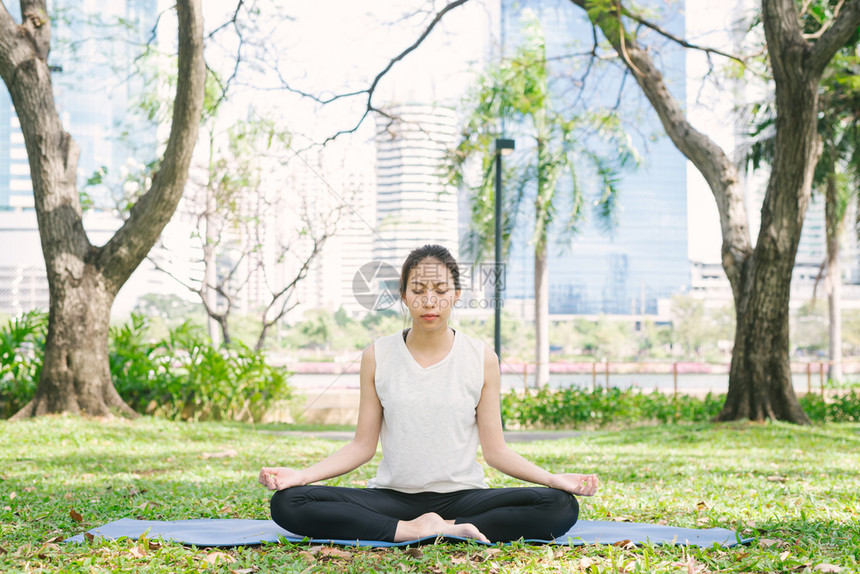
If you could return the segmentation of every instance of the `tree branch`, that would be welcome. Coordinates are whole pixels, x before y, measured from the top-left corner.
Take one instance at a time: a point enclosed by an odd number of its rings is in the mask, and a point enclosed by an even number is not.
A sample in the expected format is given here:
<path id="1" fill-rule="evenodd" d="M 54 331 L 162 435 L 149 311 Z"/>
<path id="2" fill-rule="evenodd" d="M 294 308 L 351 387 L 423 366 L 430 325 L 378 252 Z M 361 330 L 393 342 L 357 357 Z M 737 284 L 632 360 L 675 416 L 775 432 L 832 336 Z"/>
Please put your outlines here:
<path id="1" fill-rule="evenodd" d="M 706 47 L 691 43 L 686 40 L 678 37 L 654 23 L 633 12 L 629 9 L 621 5 L 621 10 L 623 15 L 654 31 L 668 39 L 686 48 L 702 51 L 708 54 L 716 54 L 736 61 L 742 64 L 746 63 L 745 58 L 735 55 L 713 48 Z"/>
<path id="2" fill-rule="evenodd" d="M 206 39 L 212 39 L 217 33 L 231 25 L 235 28 L 237 25 L 238 17 L 239 13 L 243 6 L 245 0 L 238 0 L 236 8 L 233 13 L 231 18 L 214 29 L 206 36 Z"/>
<path id="3" fill-rule="evenodd" d="M 723 264 L 736 297 L 739 295 L 740 281 L 744 264 L 752 252 L 743 192 L 735 165 L 718 145 L 691 125 L 680 105 L 670 92 L 661 73 L 656 67 L 648 52 L 640 47 L 636 39 L 627 34 L 617 13 L 596 14 L 589 11 L 589 18 L 597 25 L 630 70 L 656 112 L 667 134 L 676 146 L 696 167 L 707 181 L 714 195 L 720 216 L 723 241 L 722 250 Z M 591 0 L 571 0 L 572 3 L 587 11 L 590 7 Z"/>
<path id="4" fill-rule="evenodd" d="M 832 24 L 838 16 L 846 0 L 840 0 L 833 11 L 833 19 L 827 22 L 824 22 L 816 32 L 809 34 L 804 34 L 804 38 L 807 40 L 816 40 L 820 38 Z M 808 5 L 803 7 L 800 13 L 801 17 L 806 12 Z M 813 295 L 813 301 L 814 299 L 814 293 Z"/>
<path id="5" fill-rule="evenodd" d="M 22 18 L 21 30 L 26 31 L 28 37 L 33 43 L 34 48 L 37 55 L 40 59 L 46 62 L 50 51 L 51 27 L 45 0 L 21 0 L 20 3 Z"/>
<path id="6" fill-rule="evenodd" d="M 17 33 L 18 26 L 5 7 L 0 1 L 0 74 L 8 86 L 23 55 Z"/>
<path id="7" fill-rule="evenodd" d="M 369 88 L 356 92 L 356 94 L 367 93 L 366 109 L 360 119 L 352 128 L 339 131 L 333 135 L 325 139 L 322 146 L 342 135 L 356 132 L 366 118 L 371 112 L 375 112 L 385 114 L 372 105 L 372 99 L 379 82 L 388 74 L 395 64 L 403 59 L 410 53 L 419 47 L 448 12 L 466 3 L 469 0 L 454 0 L 448 4 L 438 12 L 416 41 L 396 56 L 390 60 L 386 67 L 375 76 Z"/>
<path id="8" fill-rule="evenodd" d="M 202 109 L 205 77 L 205 64 L 203 56 L 203 21 L 200 0 L 179 0 L 177 4 L 179 45 L 178 76 L 171 131 L 159 172 L 155 176 L 148 192 L 132 207 L 128 219 L 107 244 L 100 249 L 97 263 L 114 290 L 118 290 L 150 250 L 173 213 L 182 195 L 197 137 Z"/>
<path id="9" fill-rule="evenodd" d="M 860 25 L 860 0 L 853 0 L 845 5 L 842 10 L 837 11 L 838 14 L 821 36 L 812 46 L 808 61 L 813 70 L 821 74 L 836 52 L 843 47 L 857 30 Z"/>

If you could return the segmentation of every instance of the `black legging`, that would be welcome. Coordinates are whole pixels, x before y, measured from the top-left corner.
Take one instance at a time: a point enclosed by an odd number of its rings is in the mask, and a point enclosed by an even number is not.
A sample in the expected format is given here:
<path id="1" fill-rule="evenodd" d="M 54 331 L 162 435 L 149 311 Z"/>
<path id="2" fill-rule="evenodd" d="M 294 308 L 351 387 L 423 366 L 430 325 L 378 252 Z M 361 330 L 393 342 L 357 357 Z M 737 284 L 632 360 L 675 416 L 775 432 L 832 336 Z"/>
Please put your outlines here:
<path id="1" fill-rule="evenodd" d="M 429 512 L 436 512 L 445 520 L 454 519 L 456 523 L 472 523 L 492 542 L 503 542 L 521 539 L 551 540 L 566 533 L 578 518 L 579 506 L 575 496 L 560 490 L 543 487 L 523 487 L 462 490 L 448 493 L 425 492 L 410 494 L 379 488 L 352 488 L 311 485 L 288 488 L 275 493 L 271 501 L 271 518 L 281 527 L 295 534 L 320 539 L 365 540 L 393 541 L 398 520 L 410 520 Z"/>

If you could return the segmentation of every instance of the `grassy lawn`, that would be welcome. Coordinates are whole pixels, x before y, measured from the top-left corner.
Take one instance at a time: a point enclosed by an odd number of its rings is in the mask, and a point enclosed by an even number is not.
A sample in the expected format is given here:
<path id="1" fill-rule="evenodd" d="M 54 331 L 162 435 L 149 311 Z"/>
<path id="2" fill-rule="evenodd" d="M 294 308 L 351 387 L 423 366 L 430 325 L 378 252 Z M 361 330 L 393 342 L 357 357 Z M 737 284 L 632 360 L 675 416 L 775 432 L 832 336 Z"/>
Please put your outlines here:
<path id="1" fill-rule="evenodd" d="M 517 451 L 553 470 L 598 472 L 605 484 L 597 497 L 582 500 L 582 518 L 662 522 L 687 527 L 727 527 L 758 538 L 751 546 L 722 549 L 593 546 L 584 548 L 511 546 L 490 549 L 472 544 L 426 546 L 418 550 L 354 550 L 276 544 L 218 551 L 138 540 L 100 541 L 75 546 L 57 540 L 116 519 L 268 518 L 268 492 L 255 482 L 261 464 L 307 465 L 337 448 L 338 442 L 276 435 L 238 424 L 178 423 L 148 418 L 132 421 L 102 421 L 63 417 L 49 417 L 20 423 L 0 423 L 0 571 L 98 572 L 117 571 L 187 572 L 425 571 L 430 572 L 711 572 L 860 572 L 860 424 L 801 427 L 780 424 L 682 425 L 590 432 L 576 438 L 512 445 Z M 376 469 L 375 462 L 330 484 L 362 486 Z M 490 470 L 490 484 L 500 486 L 518 483 Z"/>

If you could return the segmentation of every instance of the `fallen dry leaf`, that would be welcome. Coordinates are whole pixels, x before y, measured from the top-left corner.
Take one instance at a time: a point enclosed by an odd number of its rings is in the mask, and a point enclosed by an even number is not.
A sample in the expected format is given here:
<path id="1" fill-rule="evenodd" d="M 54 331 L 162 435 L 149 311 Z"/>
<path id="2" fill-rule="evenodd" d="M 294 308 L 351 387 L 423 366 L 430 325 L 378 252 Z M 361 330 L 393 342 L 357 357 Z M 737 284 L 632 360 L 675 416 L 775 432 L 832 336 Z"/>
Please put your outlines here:
<path id="1" fill-rule="evenodd" d="M 151 541 L 148 541 L 148 546 L 149 550 L 158 551 L 162 546 L 161 542 L 149 540 Z"/>
<path id="2" fill-rule="evenodd" d="M 820 563 L 813 568 L 814 571 L 828 573 L 837 573 L 841 571 L 841 567 L 833 564 L 825 563 Z"/>
<path id="3" fill-rule="evenodd" d="M 18 496 L 16 492 L 15 493 L 14 491 L 9 494 L 9 498 L 10 500 L 14 500 Z"/>
<path id="4" fill-rule="evenodd" d="M 144 548 L 140 546 L 135 546 L 128 550 L 132 557 L 137 558 L 142 558 L 147 554 Z"/>
<path id="5" fill-rule="evenodd" d="M 618 541 L 613 544 L 613 546 L 620 547 L 624 549 L 630 549 L 635 548 L 635 545 L 631 540 L 628 539 L 624 540 Z"/>
<path id="6" fill-rule="evenodd" d="M 414 558 L 422 558 L 423 556 L 423 552 L 418 548 L 416 548 L 412 547 L 414 548 L 409 548 L 403 551 L 403 554 L 410 556 Z"/>
<path id="7" fill-rule="evenodd" d="M 85 532 L 84 535 L 87 540 L 91 542 L 95 539 L 95 536 L 92 534 L 88 532 Z"/>
<path id="8" fill-rule="evenodd" d="M 220 551 L 214 551 L 207 554 L 204 559 L 207 563 L 211 565 L 215 565 L 221 562 L 228 563 L 233 563 L 237 560 L 230 555 L 224 552 Z"/>
<path id="9" fill-rule="evenodd" d="M 791 554 L 791 552 L 789 551 L 783 551 L 779 557 L 781 559 L 779 560 L 784 562 Z"/>
<path id="10" fill-rule="evenodd" d="M 353 556 L 348 552 L 344 551 L 334 547 L 326 546 L 312 546 L 308 551 L 312 558 L 314 554 L 319 554 L 325 556 L 331 556 L 345 558 L 350 558 Z"/>
<path id="11" fill-rule="evenodd" d="M 579 567 L 584 570 L 590 568 L 595 562 L 592 558 L 586 557 L 583 558 L 579 560 Z"/>
<path id="12" fill-rule="evenodd" d="M 783 483 L 787 481 L 787 478 L 782 476 L 776 475 L 771 475 L 773 476 L 768 476 L 767 475 L 766 480 L 772 482 L 776 482 Z"/>
<path id="13" fill-rule="evenodd" d="M 701 517 L 696 520 L 697 527 L 698 526 L 704 526 L 708 524 L 710 522 L 710 518 L 706 517 Z"/>
<path id="14" fill-rule="evenodd" d="M 710 507 L 705 501 L 701 501 L 696 504 L 697 511 L 698 510 L 706 510 L 710 508 Z"/>
<path id="15" fill-rule="evenodd" d="M 7 554 L 7 550 L 4 547 L 0 546 L 0 555 Z"/>
<path id="16" fill-rule="evenodd" d="M 231 448 L 217 453 L 204 453 L 200 456 L 204 459 L 223 458 L 235 457 L 238 454 L 236 450 Z"/>
<path id="17" fill-rule="evenodd" d="M 779 545 L 780 541 L 779 540 L 763 538 L 759 540 L 759 545 L 765 548 L 768 548 L 772 546 Z"/>
<path id="18" fill-rule="evenodd" d="M 352 554 L 350 552 L 346 551 L 333 547 L 329 547 L 325 546 L 320 550 L 320 554 L 327 556 L 330 556 L 342 558 L 352 558 Z"/>
<path id="19" fill-rule="evenodd" d="M 74 521 L 78 522 L 82 522 L 84 520 L 83 519 L 82 515 L 77 512 L 73 509 L 71 510 L 70 511 L 70 516 Z"/>
<path id="20" fill-rule="evenodd" d="M 256 572 L 258 569 L 254 567 L 249 567 L 251 568 L 236 569 L 230 570 L 234 574 L 249 574 L 253 572 Z"/>
<path id="21" fill-rule="evenodd" d="M 66 539 L 65 538 L 64 536 L 56 536 L 51 538 L 46 541 L 48 543 L 55 543 L 62 542 Z"/>

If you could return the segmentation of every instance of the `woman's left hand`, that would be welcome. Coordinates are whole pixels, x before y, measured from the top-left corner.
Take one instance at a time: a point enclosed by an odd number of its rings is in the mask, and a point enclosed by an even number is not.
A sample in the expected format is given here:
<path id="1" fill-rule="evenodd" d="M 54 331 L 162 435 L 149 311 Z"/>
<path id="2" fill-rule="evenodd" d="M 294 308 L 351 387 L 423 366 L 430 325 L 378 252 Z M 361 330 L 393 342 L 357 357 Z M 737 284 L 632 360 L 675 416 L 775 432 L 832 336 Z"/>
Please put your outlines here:
<path id="1" fill-rule="evenodd" d="M 550 484 L 548 486 L 562 490 L 575 495 L 588 496 L 594 495 L 598 489 L 600 482 L 598 477 L 592 474 L 563 473 L 565 474 L 554 474 Z"/>

